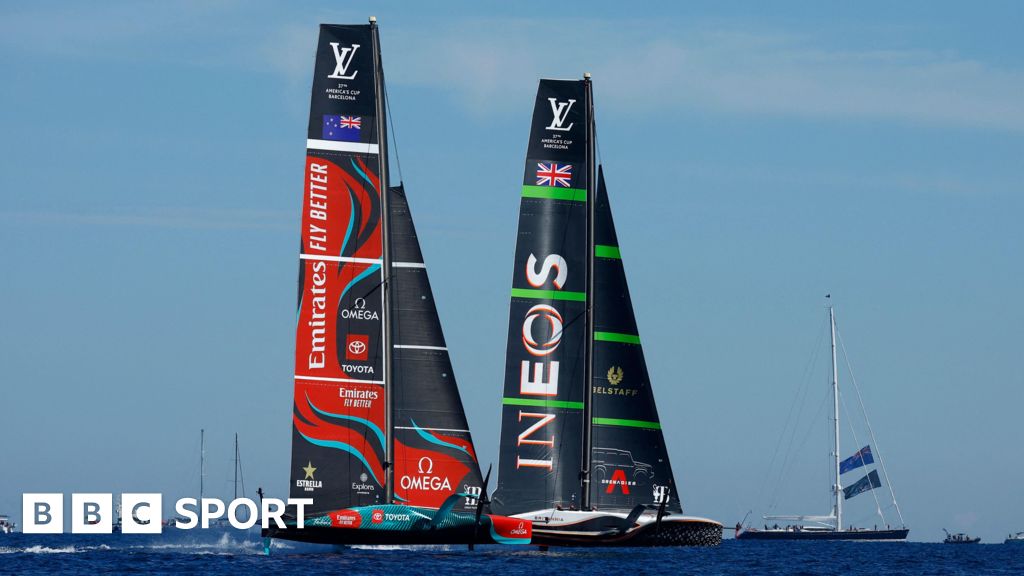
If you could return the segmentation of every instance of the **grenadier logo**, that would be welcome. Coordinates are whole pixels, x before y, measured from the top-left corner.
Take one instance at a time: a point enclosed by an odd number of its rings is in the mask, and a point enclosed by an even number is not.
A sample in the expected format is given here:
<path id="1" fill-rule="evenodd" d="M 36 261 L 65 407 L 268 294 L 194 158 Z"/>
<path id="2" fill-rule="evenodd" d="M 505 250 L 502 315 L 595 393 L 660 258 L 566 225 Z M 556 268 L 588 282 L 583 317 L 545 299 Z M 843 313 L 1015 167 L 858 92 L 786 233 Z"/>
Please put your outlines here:
<path id="1" fill-rule="evenodd" d="M 349 47 L 341 48 L 339 43 L 331 42 L 330 44 L 332 48 L 336 62 L 336 66 L 333 72 L 327 78 L 346 80 L 353 80 L 356 76 L 359 70 L 354 70 L 351 74 L 347 74 L 349 68 L 356 52 L 360 45 L 354 44 Z"/>
<path id="2" fill-rule="evenodd" d="M 554 131 L 569 131 L 575 123 L 570 123 L 567 127 L 563 125 L 567 118 L 568 114 L 576 100 L 572 99 L 565 102 L 558 102 L 557 98 L 548 98 L 550 103 L 553 115 L 551 123 L 546 129 Z"/>

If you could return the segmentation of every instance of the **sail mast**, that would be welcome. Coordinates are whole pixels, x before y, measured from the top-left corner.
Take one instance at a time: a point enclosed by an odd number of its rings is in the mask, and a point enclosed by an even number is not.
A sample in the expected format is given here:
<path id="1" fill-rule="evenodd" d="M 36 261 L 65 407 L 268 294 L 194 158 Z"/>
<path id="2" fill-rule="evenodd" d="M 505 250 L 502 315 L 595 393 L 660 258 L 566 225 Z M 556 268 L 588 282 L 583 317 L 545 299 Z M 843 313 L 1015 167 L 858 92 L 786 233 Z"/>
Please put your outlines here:
<path id="1" fill-rule="evenodd" d="M 842 504 L 840 476 L 839 401 L 838 376 L 836 350 L 836 336 L 834 310 L 830 302 L 829 306 L 832 362 L 832 383 L 834 406 L 834 446 L 835 480 L 834 489 L 836 521 L 836 531 L 842 531 Z"/>
<path id="2" fill-rule="evenodd" d="M 238 480 L 239 458 L 238 439 L 238 435 L 239 434 L 235 433 L 235 455 L 234 478 L 234 499 L 238 499 Z"/>
<path id="3" fill-rule="evenodd" d="M 390 239 L 390 213 L 388 197 L 388 180 L 386 114 L 383 75 L 378 28 L 375 15 L 369 18 L 374 62 L 375 104 L 376 108 L 375 115 L 379 147 L 378 162 L 382 219 L 383 315 L 383 335 L 385 410 L 385 503 L 392 503 L 394 494 L 394 450 L 392 381 L 392 341 L 390 311 L 390 288 L 391 266 Z"/>
<path id="4" fill-rule="evenodd" d="M 201 459 L 200 466 L 200 506 L 202 506 L 202 501 L 204 493 L 205 465 L 205 430 L 201 428 L 201 446 L 200 455 Z"/>
<path id="5" fill-rule="evenodd" d="M 586 206 L 587 211 L 586 274 L 587 293 L 586 298 L 586 339 L 584 363 L 584 385 L 583 436 L 581 478 L 581 510 L 591 510 L 591 493 L 592 433 L 593 391 L 594 321 L 594 277 L 595 221 L 596 197 L 594 113 L 591 76 L 589 72 L 584 74 L 585 109 L 587 114 L 586 135 L 586 167 L 587 171 Z"/>

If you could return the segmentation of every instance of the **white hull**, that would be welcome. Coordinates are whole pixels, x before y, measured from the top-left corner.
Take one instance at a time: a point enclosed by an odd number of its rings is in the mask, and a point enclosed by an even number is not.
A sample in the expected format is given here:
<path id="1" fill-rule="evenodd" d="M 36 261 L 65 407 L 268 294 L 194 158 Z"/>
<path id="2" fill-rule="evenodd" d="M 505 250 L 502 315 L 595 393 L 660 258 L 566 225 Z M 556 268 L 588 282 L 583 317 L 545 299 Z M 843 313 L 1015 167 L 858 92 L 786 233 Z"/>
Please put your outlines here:
<path id="1" fill-rule="evenodd" d="M 677 514 L 667 514 L 658 522 L 657 511 L 645 511 L 631 525 L 627 525 L 628 513 L 613 511 L 570 511 L 554 509 L 544 509 L 515 515 L 512 517 L 530 520 L 533 524 L 533 543 L 544 545 L 587 546 L 713 546 L 721 543 L 722 524 L 707 518 Z"/>

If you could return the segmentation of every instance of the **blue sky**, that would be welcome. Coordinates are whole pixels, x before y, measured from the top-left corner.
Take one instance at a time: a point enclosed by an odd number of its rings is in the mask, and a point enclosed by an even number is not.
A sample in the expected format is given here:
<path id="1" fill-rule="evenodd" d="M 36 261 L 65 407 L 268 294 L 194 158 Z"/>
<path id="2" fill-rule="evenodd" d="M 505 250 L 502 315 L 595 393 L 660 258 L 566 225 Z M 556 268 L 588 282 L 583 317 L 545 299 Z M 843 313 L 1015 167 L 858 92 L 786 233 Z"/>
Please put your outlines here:
<path id="1" fill-rule="evenodd" d="M 828 390 L 824 353 L 805 377 L 824 318 L 823 294 L 832 292 L 847 348 L 913 539 L 937 540 L 943 527 L 976 532 L 988 541 L 1024 528 L 1019 421 L 1024 398 L 1022 272 L 1024 159 L 1024 8 L 1018 3 L 865 3 L 827 8 L 817 3 L 653 3 L 639 10 L 618 2 L 474 4 L 276 2 L 40 3 L 0 7 L 0 310 L 0 513 L 19 514 L 22 491 L 161 491 L 173 499 L 197 491 L 199 428 L 206 428 L 210 490 L 228 497 L 232 433 L 240 432 L 247 485 L 283 495 L 287 485 L 296 262 L 305 131 L 317 23 L 357 23 L 378 15 L 402 169 L 481 460 L 495 462 L 508 297 L 523 158 L 537 78 L 594 74 L 601 150 L 637 315 L 686 511 L 731 523 L 770 504 L 775 476 L 767 470 L 800 386 L 810 391 L 778 512 L 826 512 L 827 421 L 814 411 Z M 872 504 L 860 496 L 849 519 L 870 525 Z"/>

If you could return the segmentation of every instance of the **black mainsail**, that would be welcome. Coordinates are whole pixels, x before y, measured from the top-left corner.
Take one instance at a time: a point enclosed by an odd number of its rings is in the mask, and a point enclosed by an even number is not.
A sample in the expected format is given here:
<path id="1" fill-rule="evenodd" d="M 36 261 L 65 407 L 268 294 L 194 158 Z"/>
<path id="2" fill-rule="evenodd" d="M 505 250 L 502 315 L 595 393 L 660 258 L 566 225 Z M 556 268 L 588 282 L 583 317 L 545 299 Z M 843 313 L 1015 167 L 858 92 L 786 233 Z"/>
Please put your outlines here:
<path id="1" fill-rule="evenodd" d="M 534 520 L 534 541 L 549 544 L 619 545 L 654 545 L 717 544 L 721 539 L 721 524 L 703 518 L 683 517 L 636 324 L 603 176 L 595 157 L 595 134 L 591 82 L 587 80 L 541 80 L 536 98 L 522 190 L 518 235 L 514 264 L 504 385 L 499 480 L 493 500 L 496 511 Z"/>
<path id="2" fill-rule="evenodd" d="M 378 30 L 372 18 L 370 25 L 322 25 L 318 44 L 308 136 L 297 315 L 292 438 L 291 497 L 311 498 L 301 530 L 295 518 L 286 530 L 269 529 L 267 536 L 328 543 L 528 543 L 530 536 L 529 522 L 484 514 L 478 497 L 485 488 L 442 331 L 404 187 L 388 185 L 386 109 Z"/>
<path id="3" fill-rule="evenodd" d="M 579 439 L 583 426 L 586 325 L 587 194 L 585 93 L 582 81 L 542 80 L 537 94 L 524 177 L 513 275 L 503 403 L 499 479 L 494 498 L 495 507 L 513 514 L 553 505 L 578 506 L 581 500 L 580 473 L 583 450 Z"/>
<path id="4" fill-rule="evenodd" d="M 602 170 L 598 178 L 595 235 L 594 329 L 592 336 L 594 344 L 592 396 L 592 504 L 602 510 L 631 510 L 637 505 L 666 502 L 666 509 L 672 512 L 682 512 L 662 431 L 633 309 Z"/>

